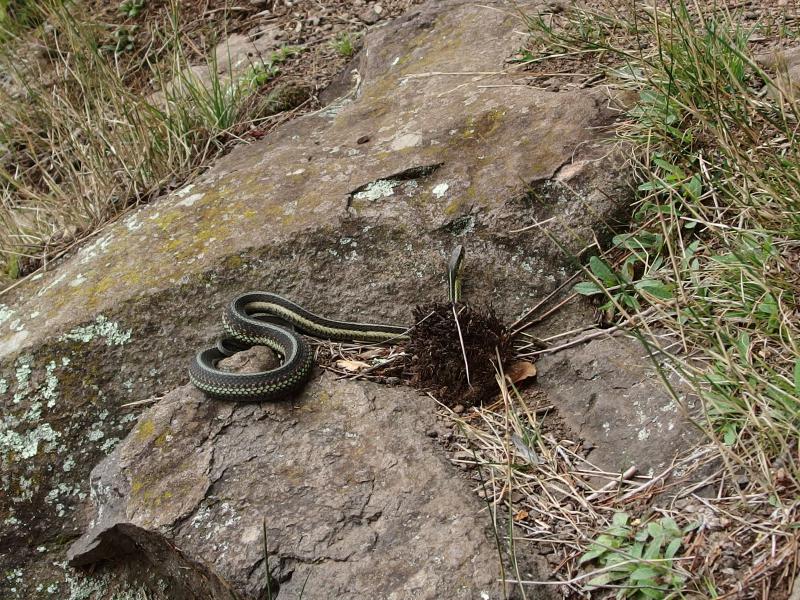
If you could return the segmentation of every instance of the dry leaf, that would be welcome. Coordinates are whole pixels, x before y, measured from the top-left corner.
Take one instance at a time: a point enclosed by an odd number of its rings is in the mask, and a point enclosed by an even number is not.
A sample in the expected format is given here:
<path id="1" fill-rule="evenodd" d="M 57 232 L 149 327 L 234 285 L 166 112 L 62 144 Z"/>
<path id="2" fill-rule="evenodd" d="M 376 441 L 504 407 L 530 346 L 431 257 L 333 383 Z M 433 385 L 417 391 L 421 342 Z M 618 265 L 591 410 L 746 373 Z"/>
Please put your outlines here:
<path id="1" fill-rule="evenodd" d="M 537 370 L 535 364 L 527 361 L 516 361 L 510 365 L 510 367 L 506 370 L 506 374 L 510 379 L 512 383 L 517 383 L 526 379 L 537 376 Z"/>
<path id="2" fill-rule="evenodd" d="M 335 364 L 337 367 L 345 370 L 349 372 L 357 372 L 369 368 L 370 366 L 369 364 L 361 361 L 349 360 L 345 360 L 337 360 Z"/>
<path id="3" fill-rule="evenodd" d="M 517 521 L 522 521 L 526 519 L 529 515 L 529 514 L 526 510 L 522 509 L 521 508 L 514 516 L 514 520 Z"/>

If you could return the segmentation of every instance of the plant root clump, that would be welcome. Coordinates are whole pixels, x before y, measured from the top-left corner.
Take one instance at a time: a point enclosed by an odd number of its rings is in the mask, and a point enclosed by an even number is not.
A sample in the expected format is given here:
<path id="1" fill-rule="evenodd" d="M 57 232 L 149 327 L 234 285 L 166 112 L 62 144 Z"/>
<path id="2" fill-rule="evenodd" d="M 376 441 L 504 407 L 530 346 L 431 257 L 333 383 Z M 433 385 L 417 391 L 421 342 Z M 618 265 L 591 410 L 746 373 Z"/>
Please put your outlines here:
<path id="1" fill-rule="evenodd" d="M 461 405 L 465 407 L 478 405 L 497 394 L 498 388 L 496 377 L 498 352 L 503 365 L 511 355 L 512 347 L 509 332 L 491 307 L 475 307 L 461 303 L 435 303 L 417 307 L 414 311 L 414 319 L 417 325 L 413 328 L 407 348 L 411 360 L 407 368 L 411 385 L 419 389 L 430 392 L 438 400 L 450 407 Z M 469 370 L 468 381 L 466 364 Z"/>

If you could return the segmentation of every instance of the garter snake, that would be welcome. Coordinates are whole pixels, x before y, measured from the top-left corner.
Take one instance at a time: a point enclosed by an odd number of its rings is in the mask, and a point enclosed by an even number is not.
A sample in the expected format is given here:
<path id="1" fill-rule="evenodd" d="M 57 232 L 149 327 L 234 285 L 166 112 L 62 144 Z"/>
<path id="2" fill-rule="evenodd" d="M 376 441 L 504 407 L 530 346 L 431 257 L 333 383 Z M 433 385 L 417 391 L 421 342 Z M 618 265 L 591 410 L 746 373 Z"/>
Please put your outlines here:
<path id="1" fill-rule="evenodd" d="M 406 326 L 338 321 L 319 316 L 276 294 L 251 290 L 236 297 L 226 307 L 223 314 L 223 326 L 228 336 L 220 339 L 216 347 L 200 350 L 191 362 L 189 369 L 190 381 L 198 388 L 213 398 L 238 401 L 266 401 L 287 397 L 301 388 L 309 378 L 313 368 L 313 353 L 309 344 L 297 331 L 320 338 L 339 341 L 360 341 L 378 343 L 408 339 L 410 328 Z M 283 364 L 274 369 L 256 373 L 233 373 L 220 370 L 217 365 L 220 360 L 254 345 L 267 346 L 280 355 Z M 464 254 L 463 246 L 459 245 L 454 250 L 449 260 L 447 277 L 450 302 L 456 302 L 460 299 L 461 285 L 461 270 Z"/>

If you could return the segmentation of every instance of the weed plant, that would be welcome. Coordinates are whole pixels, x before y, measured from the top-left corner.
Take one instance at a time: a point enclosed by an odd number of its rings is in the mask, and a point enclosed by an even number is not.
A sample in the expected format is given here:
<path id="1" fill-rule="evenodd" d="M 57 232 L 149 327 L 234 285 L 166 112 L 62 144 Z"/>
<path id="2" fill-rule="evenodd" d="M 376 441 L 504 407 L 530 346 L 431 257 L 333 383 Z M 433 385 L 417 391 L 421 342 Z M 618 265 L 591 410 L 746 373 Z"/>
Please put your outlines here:
<path id="1" fill-rule="evenodd" d="M 781 549 L 798 543 L 796 524 L 800 497 L 800 304 L 800 147 L 797 136 L 800 100 L 783 75 L 767 71 L 756 60 L 752 33 L 765 31 L 763 21 L 744 27 L 742 15 L 714 6 L 672 0 L 656 6 L 628 3 L 617 12 L 596 13 L 573 7 L 560 21 L 543 17 L 528 18 L 534 42 L 518 56 L 522 62 L 541 62 L 551 57 L 595 60 L 615 87 L 633 91 L 635 100 L 616 138 L 630 148 L 638 187 L 632 230 L 616 236 L 604 255 L 591 257 L 575 292 L 598 298 L 609 318 L 628 324 L 645 343 L 659 368 L 678 372 L 701 401 L 702 410 L 696 421 L 719 451 L 731 481 L 745 481 L 744 489 L 719 488 L 740 498 L 734 518 L 747 525 L 749 564 L 731 583 L 716 567 L 712 556 L 684 581 L 662 579 L 662 589 L 643 590 L 630 581 L 613 585 L 658 599 L 689 590 L 711 590 L 714 597 L 734 585 L 766 598 L 788 568 Z M 774 12 L 768 15 L 772 34 L 794 30 L 788 17 L 784 26 Z M 596 547 L 583 556 L 600 559 Z M 670 545 L 670 561 L 678 547 Z"/>
<path id="2" fill-rule="evenodd" d="M 173 5 L 170 21 L 165 26 L 158 63 L 145 60 L 140 66 L 162 94 L 145 97 L 130 87 L 116 57 L 132 43 L 129 35 L 117 40 L 113 49 L 103 48 L 101 27 L 80 18 L 74 5 L 67 7 L 59 3 L 44 3 L 28 8 L 43 25 L 33 30 L 26 27 L 7 28 L 8 39 L 0 45 L 0 100 L 4 108 L 0 122 L 0 265 L 9 278 L 22 274 L 49 252 L 94 229 L 132 206 L 186 180 L 224 150 L 236 134 L 270 113 L 274 98 L 258 96 L 258 88 L 276 73 L 273 63 L 253 72 L 244 82 L 218 75 L 215 52 L 208 52 L 208 82 L 191 75 L 184 52 L 177 5 Z M 144 8 L 141 2 L 123 3 L 128 13 Z M 20 61 L 20 48 L 30 58 Z"/>

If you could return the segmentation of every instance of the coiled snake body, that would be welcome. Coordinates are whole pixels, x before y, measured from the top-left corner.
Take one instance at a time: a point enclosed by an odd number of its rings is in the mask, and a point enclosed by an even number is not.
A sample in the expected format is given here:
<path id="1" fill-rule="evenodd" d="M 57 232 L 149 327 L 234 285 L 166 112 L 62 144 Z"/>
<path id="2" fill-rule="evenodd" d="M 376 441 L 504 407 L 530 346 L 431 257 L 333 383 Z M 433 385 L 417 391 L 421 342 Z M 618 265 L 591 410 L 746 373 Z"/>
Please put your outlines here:
<path id="1" fill-rule="evenodd" d="M 408 339 L 410 328 L 405 326 L 338 321 L 319 316 L 278 295 L 266 292 L 252 291 L 237 296 L 226 308 L 223 315 L 223 325 L 229 337 L 220 339 L 216 347 L 200 350 L 192 360 L 189 369 L 190 380 L 198 388 L 213 398 L 240 401 L 263 401 L 284 398 L 299 390 L 309 378 L 313 368 L 313 353 L 309 344 L 297 331 L 320 338 L 341 341 L 360 341 L 378 343 Z M 282 357 L 282 364 L 274 369 L 256 373 L 234 373 L 222 371 L 217 367 L 218 362 L 236 352 L 255 345 L 270 347 Z M 458 301 L 460 296 L 460 274 L 464 253 L 463 246 L 457 246 L 453 252 L 448 265 L 448 284 L 450 301 Z"/>

